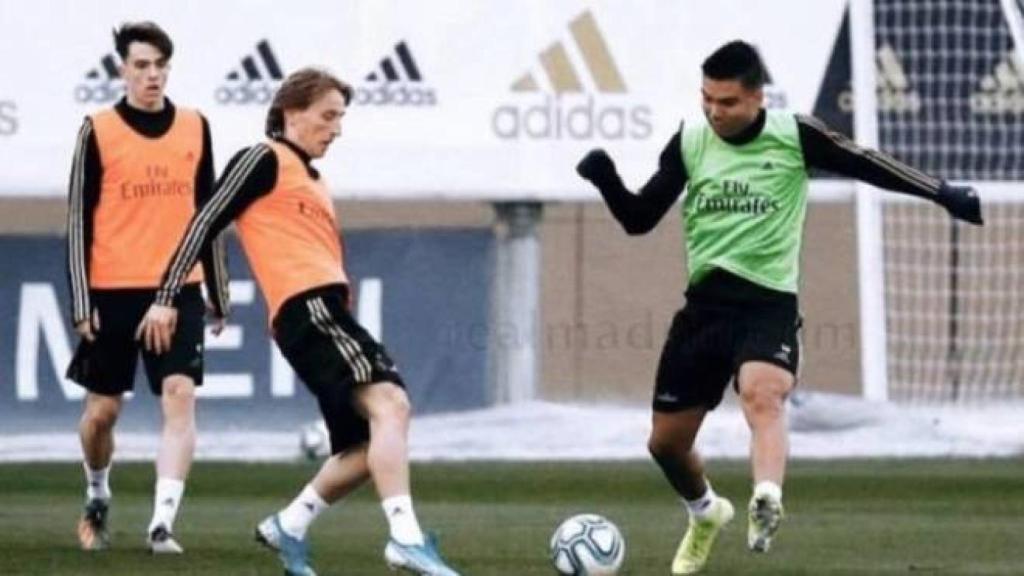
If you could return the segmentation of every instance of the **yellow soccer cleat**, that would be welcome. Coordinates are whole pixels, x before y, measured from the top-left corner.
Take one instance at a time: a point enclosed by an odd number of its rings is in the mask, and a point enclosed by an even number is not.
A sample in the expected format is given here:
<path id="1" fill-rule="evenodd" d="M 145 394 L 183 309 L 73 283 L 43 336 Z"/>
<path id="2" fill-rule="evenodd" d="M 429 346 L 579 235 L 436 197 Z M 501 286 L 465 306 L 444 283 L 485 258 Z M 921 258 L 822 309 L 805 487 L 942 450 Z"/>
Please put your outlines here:
<path id="1" fill-rule="evenodd" d="M 696 574 L 704 568 L 710 555 L 713 544 L 719 533 L 732 519 L 734 515 L 734 509 L 732 505 L 727 499 L 717 496 L 715 501 L 706 516 L 698 519 L 691 515 L 688 528 L 678 548 L 672 563 L 671 575 L 683 575 Z"/>

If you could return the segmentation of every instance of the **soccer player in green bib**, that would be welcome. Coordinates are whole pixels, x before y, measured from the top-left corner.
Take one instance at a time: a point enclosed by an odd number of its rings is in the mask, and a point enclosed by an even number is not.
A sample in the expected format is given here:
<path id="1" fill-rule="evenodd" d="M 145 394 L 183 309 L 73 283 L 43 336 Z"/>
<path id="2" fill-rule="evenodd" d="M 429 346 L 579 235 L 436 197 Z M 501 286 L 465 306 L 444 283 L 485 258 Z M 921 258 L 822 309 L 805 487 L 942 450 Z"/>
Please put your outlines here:
<path id="1" fill-rule="evenodd" d="M 755 552 L 767 552 L 783 517 L 782 490 L 788 447 L 784 402 L 796 383 L 800 351 L 798 333 L 802 322 L 798 309 L 799 258 L 807 201 L 808 169 L 818 168 L 858 179 L 886 189 L 918 196 L 941 205 L 955 218 L 982 225 L 981 205 L 974 189 L 949 185 L 875 150 L 863 149 L 811 116 L 763 109 L 764 68 L 755 49 L 743 41 L 732 41 L 717 50 L 702 63 L 703 121 L 684 124 L 661 152 L 658 170 L 636 195 L 625 187 L 606 151 L 595 148 L 580 161 L 576 171 L 598 188 L 613 215 L 630 235 L 648 233 L 688 188 L 682 207 L 689 276 L 685 307 L 674 317 L 657 370 L 649 451 L 689 511 L 689 525 L 671 565 L 672 574 L 693 574 L 703 570 L 718 532 L 734 517 L 733 504 L 713 491 L 693 443 L 706 414 L 721 402 L 725 388 L 732 381 L 751 431 L 752 496 L 748 508 L 748 547 Z"/>

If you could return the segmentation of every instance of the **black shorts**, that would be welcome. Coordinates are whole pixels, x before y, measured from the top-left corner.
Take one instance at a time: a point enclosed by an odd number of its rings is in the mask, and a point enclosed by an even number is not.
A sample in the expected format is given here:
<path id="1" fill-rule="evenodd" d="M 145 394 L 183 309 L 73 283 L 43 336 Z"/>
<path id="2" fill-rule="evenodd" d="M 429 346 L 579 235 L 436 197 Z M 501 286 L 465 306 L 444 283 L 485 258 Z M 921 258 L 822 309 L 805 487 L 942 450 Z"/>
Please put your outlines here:
<path id="1" fill-rule="evenodd" d="M 94 393 L 106 395 L 119 395 L 133 389 L 138 357 L 141 350 L 144 365 L 151 391 L 158 396 L 162 393 L 162 381 L 171 374 L 188 376 L 198 386 L 202 384 L 204 323 L 205 307 L 198 284 L 185 285 L 173 303 L 178 311 L 177 325 L 169 352 L 159 355 L 147 351 L 134 337 L 138 326 L 155 297 L 155 289 L 127 289 L 89 290 L 92 307 L 99 314 L 99 327 L 94 343 L 81 339 L 67 371 L 67 377 Z"/>
<path id="2" fill-rule="evenodd" d="M 314 289 L 289 298 L 282 306 L 273 322 L 274 338 L 284 356 L 309 390 L 316 398 L 330 434 L 332 455 L 369 441 L 369 423 L 353 405 L 353 391 L 357 386 L 388 382 L 404 387 L 403 382 L 387 352 L 349 313 L 346 305 L 348 288 L 344 285 L 331 285 Z"/>
<path id="3" fill-rule="evenodd" d="M 767 289 L 722 271 L 716 271 L 687 292 L 687 304 L 674 318 L 661 357 L 656 378 L 653 407 L 657 412 L 672 412 L 700 406 L 712 410 L 721 402 L 726 387 L 736 376 L 742 364 L 751 361 L 762 361 L 782 367 L 796 376 L 799 370 L 800 354 L 799 331 L 802 323 L 795 295 Z"/>

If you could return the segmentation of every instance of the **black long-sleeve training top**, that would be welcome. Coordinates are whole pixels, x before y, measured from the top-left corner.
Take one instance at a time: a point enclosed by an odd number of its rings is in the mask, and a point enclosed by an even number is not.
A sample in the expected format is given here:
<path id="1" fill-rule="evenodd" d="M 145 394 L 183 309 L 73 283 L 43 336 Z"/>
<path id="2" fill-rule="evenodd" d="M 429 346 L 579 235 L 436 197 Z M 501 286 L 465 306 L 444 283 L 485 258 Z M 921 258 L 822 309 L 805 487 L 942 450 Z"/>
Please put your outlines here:
<path id="1" fill-rule="evenodd" d="M 91 308 L 89 296 L 89 270 L 95 210 L 99 204 L 103 172 L 98 142 L 90 118 L 86 117 L 79 131 L 73 161 L 69 189 L 68 242 L 68 274 L 72 300 L 72 318 L 76 324 L 89 318 Z M 215 313 L 224 317 L 229 309 L 227 284 L 228 278 L 222 238 L 218 237 L 204 247 L 201 257 L 206 287 Z M 175 105 L 166 98 L 164 109 L 155 113 L 132 108 L 123 97 L 114 107 L 122 119 L 136 132 L 151 139 L 161 137 L 171 129 L 175 116 Z M 194 199 L 197 211 L 213 196 L 214 168 L 211 132 L 206 118 L 201 116 L 203 140 L 201 153 L 194 180 Z"/>
<path id="2" fill-rule="evenodd" d="M 942 182 L 881 152 L 860 147 L 845 136 L 828 128 L 823 122 L 811 116 L 796 114 L 800 143 L 807 169 L 818 168 L 844 176 L 855 178 L 884 189 L 905 193 L 932 200 L 937 199 Z M 660 153 L 658 171 L 634 194 L 630 192 L 617 174 L 613 174 L 600 183 L 599 189 L 614 216 L 629 234 L 642 234 L 652 230 L 680 196 L 689 178 L 681 157 L 682 125 Z M 763 109 L 753 124 L 740 134 L 726 139 L 730 144 L 741 145 L 755 139 L 764 128 L 766 113 Z"/>

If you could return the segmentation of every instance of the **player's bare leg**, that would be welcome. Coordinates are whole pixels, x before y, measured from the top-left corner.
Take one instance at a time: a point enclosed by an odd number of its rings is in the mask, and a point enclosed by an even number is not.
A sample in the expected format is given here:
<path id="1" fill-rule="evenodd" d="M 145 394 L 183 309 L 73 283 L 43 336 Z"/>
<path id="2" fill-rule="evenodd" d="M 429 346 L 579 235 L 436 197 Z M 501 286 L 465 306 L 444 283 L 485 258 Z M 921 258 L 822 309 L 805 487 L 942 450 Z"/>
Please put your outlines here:
<path id="1" fill-rule="evenodd" d="M 652 430 L 648 445 L 649 450 L 672 486 L 684 501 L 689 514 L 688 528 L 678 548 L 672 563 L 672 574 L 693 574 L 701 571 L 706 564 L 719 531 L 731 520 L 734 514 L 730 501 L 716 495 L 704 475 L 704 466 L 694 446 L 695 440 L 706 413 L 705 408 L 692 408 L 678 412 L 654 412 Z"/>
<path id="2" fill-rule="evenodd" d="M 677 412 L 654 412 L 652 420 L 652 431 L 648 441 L 649 452 L 662 470 L 666 478 L 678 494 L 684 499 L 693 500 L 703 495 L 707 489 L 703 463 L 694 446 L 695 439 L 706 414 L 706 408 L 691 408 Z"/>
<path id="3" fill-rule="evenodd" d="M 742 365 L 738 375 L 741 403 L 745 417 L 751 430 L 751 463 L 754 487 L 748 510 L 748 545 L 753 551 L 766 552 L 770 547 L 772 538 L 783 518 L 782 491 L 788 453 L 788 435 L 785 411 L 785 400 L 795 383 L 795 377 L 786 370 L 767 362 L 748 362 Z"/>
<path id="4" fill-rule="evenodd" d="M 390 527 L 390 538 L 384 552 L 387 563 L 393 568 L 402 568 L 416 573 L 443 576 L 456 576 L 456 572 L 445 564 L 433 539 L 425 538 L 413 509 L 410 486 L 408 455 L 408 435 L 411 406 L 405 389 L 390 382 L 383 382 L 361 387 L 355 391 L 355 405 L 370 423 L 370 439 L 367 454 L 367 464 Z"/>
<path id="5" fill-rule="evenodd" d="M 382 501 L 390 498 L 410 495 L 410 489 L 407 441 L 411 408 L 407 395 L 401 387 L 391 383 L 380 383 L 361 387 L 355 391 L 355 404 L 370 422 L 370 439 L 367 454 L 367 462 L 373 482 Z"/>
<path id="6" fill-rule="evenodd" d="M 309 527 L 316 518 L 332 504 L 343 498 L 367 481 L 370 476 L 367 460 L 367 444 L 327 458 L 318 472 L 289 505 L 275 514 L 263 520 L 256 528 L 256 540 L 279 554 L 288 575 L 310 575 L 315 574 L 308 563 L 308 546 L 305 538 Z"/>
<path id="7" fill-rule="evenodd" d="M 79 431 L 87 483 L 86 504 L 78 526 L 79 543 L 83 550 L 98 550 L 109 546 L 109 535 L 107 521 L 111 493 L 108 480 L 114 445 L 113 431 L 122 406 L 122 396 L 110 396 L 87 392 L 83 412 L 79 425 Z"/>
<path id="8" fill-rule="evenodd" d="M 183 495 L 185 482 L 192 464 L 196 440 L 195 417 L 195 384 L 189 377 L 182 375 L 172 375 L 164 379 L 162 386 L 161 405 L 163 413 L 163 425 L 156 467 L 157 478 L 154 496 L 154 512 L 147 531 L 147 541 L 151 551 L 155 553 L 181 553 L 183 548 L 173 539 L 173 526 Z"/>
<path id="9" fill-rule="evenodd" d="M 363 484 L 370 478 L 370 470 L 368 464 L 368 446 L 365 444 L 340 454 L 327 458 L 310 483 L 319 496 L 330 505 L 343 498 Z"/>

